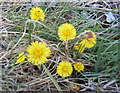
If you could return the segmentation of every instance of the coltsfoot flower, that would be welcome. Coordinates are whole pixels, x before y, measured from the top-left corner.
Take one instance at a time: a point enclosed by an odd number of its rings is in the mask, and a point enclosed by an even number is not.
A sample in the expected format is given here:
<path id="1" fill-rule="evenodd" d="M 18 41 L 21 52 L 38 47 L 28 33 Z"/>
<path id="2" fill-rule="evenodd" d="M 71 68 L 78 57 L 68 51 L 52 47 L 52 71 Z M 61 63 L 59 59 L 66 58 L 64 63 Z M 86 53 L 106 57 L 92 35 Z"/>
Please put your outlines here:
<path id="1" fill-rule="evenodd" d="M 18 56 L 17 63 L 22 63 L 25 59 L 26 58 L 24 54 L 25 53 L 20 53 Z"/>
<path id="2" fill-rule="evenodd" d="M 60 76 L 65 77 L 70 76 L 71 75 L 73 71 L 72 64 L 70 62 L 66 61 L 62 61 L 62 63 L 61 61 L 57 67 L 57 72 Z"/>
<path id="3" fill-rule="evenodd" d="M 78 52 L 82 53 L 85 49 L 85 47 L 79 44 L 75 45 L 74 46 L 74 47 L 77 51 L 78 49 Z"/>
<path id="4" fill-rule="evenodd" d="M 29 61 L 34 64 L 37 65 L 39 65 L 46 62 L 47 60 L 47 58 L 51 53 L 49 46 L 48 48 L 46 44 L 41 42 L 36 41 L 32 43 L 31 44 L 28 48 L 27 50 L 28 54 L 28 61 Z"/>
<path id="5" fill-rule="evenodd" d="M 58 33 L 60 40 L 65 41 L 65 42 L 75 37 L 76 35 L 76 31 L 74 27 L 75 26 L 70 25 L 72 24 L 65 23 L 65 24 L 60 25 L 58 29 Z"/>
<path id="6" fill-rule="evenodd" d="M 45 15 L 42 9 L 38 7 L 33 7 L 30 11 L 30 16 L 32 20 L 39 20 L 44 21 L 45 17 Z"/>
<path id="7" fill-rule="evenodd" d="M 74 64 L 74 69 L 78 71 L 79 72 L 84 70 L 84 65 L 80 62 L 78 62 Z"/>
<path id="8" fill-rule="evenodd" d="M 94 32 L 90 30 L 85 30 L 85 38 L 76 45 L 74 47 L 75 49 L 82 53 L 83 52 L 85 48 L 92 48 L 96 43 L 96 36 Z"/>

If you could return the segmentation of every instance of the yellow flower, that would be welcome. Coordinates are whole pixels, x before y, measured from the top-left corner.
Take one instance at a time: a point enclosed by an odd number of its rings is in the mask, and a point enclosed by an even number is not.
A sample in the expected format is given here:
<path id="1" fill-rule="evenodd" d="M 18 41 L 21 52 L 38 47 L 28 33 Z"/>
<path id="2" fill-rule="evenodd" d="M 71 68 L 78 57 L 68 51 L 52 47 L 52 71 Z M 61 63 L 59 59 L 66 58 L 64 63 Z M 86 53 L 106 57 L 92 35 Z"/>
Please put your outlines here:
<path id="1" fill-rule="evenodd" d="M 60 38 L 60 40 L 65 41 L 67 41 L 75 37 L 76 35 L 76 31 L 74 27 L 75 26 L 70 25 L 72 24 L 64 23 L 66 24 L 61 24 L 63 25 L 59 26 L 58 30 L 58 34 Z"/>
<path id="2" fill-rule="evenodd" d="M 85 48 L 89 48 L 93 47 L 96 43 L 96 40 L 93 38 L 88 38 L 90 39 L 85 39 L 80 42 L 79 44 L 80 46 Z"/>
<path id="3" fill-rule="evenodd" d="M 81 53 L 85 50 L 85 47 L 80 45 L 81 44 L 78 44 L 73 47 Z"/>
<path id="4" fill-rule="evenodd" d="M 51 54 L 49 46 L 48 48 L 47 45 L 44 43 L 36 41 L 36 42 L 31 43 L 31 44 L 28 48 L 27 50 L 28 54 L 28 61 L 29 61 L 34 64 L 37 65 L 39 65 L 46 62 L 44 61 L 47 61 L 47 57 Z"/>
<path id="5" fill-rule="evenodd" d="M 62 61 L 62 63 L 61 61 L 57 67 L 57 72 L 60 76 L 65 77 L 70 76 L 72 74 L 73 70 L 71 63 L 67 61 Z"/>
<path id="6" fill-rule="evenodd" d="M 20 53 L 18 56 L 17 63 L 22 63 L 25 59 L 26 58 L 24 54 L 25 53 Z"/>
<path id="7" fill-rule="evenodd" d="M 84 65 L 80 62 L 78 62 L 74 64 L 74 69 L 78 71 L 79 72 L 84 70 Z"/>
<path id="8" fill-rule="evenodd" d="M 96 37 L 95 33 L 90 30 L 85 30 L 86 33 L 85 34 L 86 38 L 84 39 L 80 42 L 78 43 L 80 44 L 75 45 L 74 48 L 80 52 L 82 53 L 83 52 L 85 48 L 89 48 L 93 47 L 96 43 Z"/>
<path id="9" fill-rule="evenodd" d="M 39 20 L 44 21 L 45 15 L 42 9 L 38 7 L 33 7 L 30 11 L 30 16 L 32 20 L 38 20 L 41 19 Z"/>

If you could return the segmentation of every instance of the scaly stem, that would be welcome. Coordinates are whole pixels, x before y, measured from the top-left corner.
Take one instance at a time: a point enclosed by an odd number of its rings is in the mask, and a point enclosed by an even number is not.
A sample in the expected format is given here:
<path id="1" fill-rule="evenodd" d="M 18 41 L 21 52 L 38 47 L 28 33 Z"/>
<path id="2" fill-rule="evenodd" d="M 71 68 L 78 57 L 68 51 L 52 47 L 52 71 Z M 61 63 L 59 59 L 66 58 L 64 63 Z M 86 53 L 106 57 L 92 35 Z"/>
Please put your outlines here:
<path id="1" fill-rule="evenodd" d="M 69 55 L 68 46 L 68 41 L 66 41 L 65 44 L 65 55 L 67 59 L 68 61 L 69 59 L 68 60 Z"/>

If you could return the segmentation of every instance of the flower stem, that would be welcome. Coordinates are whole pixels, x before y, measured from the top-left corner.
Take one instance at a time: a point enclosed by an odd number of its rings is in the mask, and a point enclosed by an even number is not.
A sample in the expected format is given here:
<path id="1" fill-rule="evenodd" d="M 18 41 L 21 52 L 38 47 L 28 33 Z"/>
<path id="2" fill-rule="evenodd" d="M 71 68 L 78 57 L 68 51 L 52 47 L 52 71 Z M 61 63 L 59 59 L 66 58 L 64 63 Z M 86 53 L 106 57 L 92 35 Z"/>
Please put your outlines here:
<path id="1" fill-rule="evenodd" d="M 31 44 L 31 31 L 29 29 L 29 44 Z"/>
<path id="2" fill-rule="evenodd" d="M 69 58 L 69 53 L 68 46 L 68 42 L 65 42 L 65 55 L 68 61 L 69 61 L 68 56 Z"/>

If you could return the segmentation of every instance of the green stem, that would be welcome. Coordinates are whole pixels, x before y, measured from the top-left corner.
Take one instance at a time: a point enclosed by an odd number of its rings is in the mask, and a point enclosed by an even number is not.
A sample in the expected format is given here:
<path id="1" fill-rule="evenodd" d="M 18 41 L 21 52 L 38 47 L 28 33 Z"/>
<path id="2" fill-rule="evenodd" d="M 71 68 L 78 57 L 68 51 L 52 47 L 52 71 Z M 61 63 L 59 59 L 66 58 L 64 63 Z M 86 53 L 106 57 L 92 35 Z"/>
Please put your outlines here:
<path id="1" fill-rule="evenodd" d="M 29 44 L 31 44 L 31 35 L 32 33 L 29 29 Z"/>
<path id="2" fill-rule="evenodd" d="M 44 69 L 47 74 L 51 79 L 58 91 L 62 91 L 62 90 L 54 78 L 49 71 L 44 64 L 42 65 Z"/>

